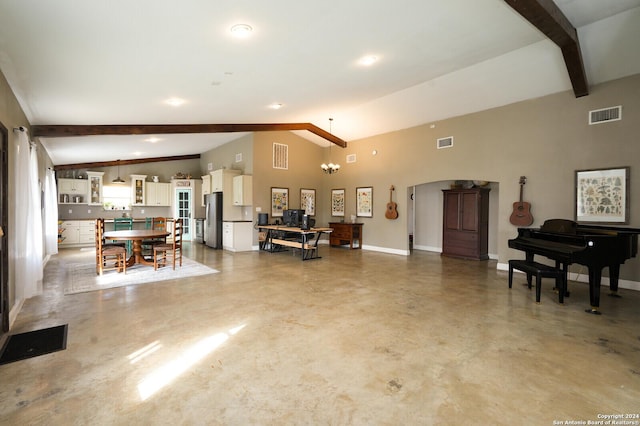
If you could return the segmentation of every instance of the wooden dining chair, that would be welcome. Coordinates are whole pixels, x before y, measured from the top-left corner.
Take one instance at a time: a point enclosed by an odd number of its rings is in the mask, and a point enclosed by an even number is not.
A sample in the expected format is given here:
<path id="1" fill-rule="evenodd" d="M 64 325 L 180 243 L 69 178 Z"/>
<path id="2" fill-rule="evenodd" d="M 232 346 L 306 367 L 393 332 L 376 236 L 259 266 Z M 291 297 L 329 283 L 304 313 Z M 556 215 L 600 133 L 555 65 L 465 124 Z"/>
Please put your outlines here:
<path id="1" fill-rule="evenodd" d="M 95 228 L 96 256 L 96 273 L 101 276 L 105 270 L 115 270 L 126 273 L 127 251 L 125 247 L 121 244 L 113 244 L 105 243 L 104 234 L 104 219 L 97 219 Z M 111 267 L 107 265 L 113 260 L 113 266 Z"/>
<path id="2" fill-rule="evenodd" d="M 167 221 L 166 217 L 154 217 L 152 218 L 147 218 L 146 223 L 146 228 L 154 230 L 165 231 L 167 230 Z M 160 238 L 154 238 L 141 241 L 143 249 L 151 250 L 155 245 L 162 244 L 166 244 L 166 237 Z"/>
<path id="3" fill-rule="evenodd" d="M 182 241 L 183 223 L 182 219 L 176 219 L 174 223 L 173 231 L 172 235 L 174 240 L 168 243 L 153 245 L 154 270 L 157 270 L 159 266 L 166 266 L 168 263 L 168 258 L 171 258 L 174 271 L 178 260 L 180 268 L 182 265 Z"/>

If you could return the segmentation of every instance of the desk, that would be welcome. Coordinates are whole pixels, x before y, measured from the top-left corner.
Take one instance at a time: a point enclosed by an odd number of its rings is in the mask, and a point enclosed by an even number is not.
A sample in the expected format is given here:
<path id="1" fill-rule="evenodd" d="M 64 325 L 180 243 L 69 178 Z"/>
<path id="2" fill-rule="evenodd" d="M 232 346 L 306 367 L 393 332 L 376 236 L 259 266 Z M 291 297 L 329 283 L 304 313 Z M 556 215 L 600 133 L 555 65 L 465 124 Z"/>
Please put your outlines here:
<path id="1" fill-rule="evenodd" d="M 147 261 L 142 254 L 142 241 L 147 239 L 167 237 L 171 233 L 164 230 L 128 230 L 110 231 L 104 232 L 103 236 L 107 240 L 129 240 L 133 242 L 133 255 L 128 259 L 127 264 L 128 267 L 137 263 L 146 265 L 153 266 L 153 261 Z"/>
<path id="2" fill-rule="evenodd" d="M 330 237 L 330 246 L 339 246 L 348 243 L 351 249 L 353 249 L 354 240 L 358 242 L 358 249 L 362 249 L 362 231 L 363 223 L 352 223 L 334 222 L 330 222 L 329 226 L 335 230 Z"/>
<path id="3" fill-rule="evenodd" d="M 265 240 L 260 242 L 260 249 L 272 252 L 283 246 L 301 249 L 301 260 L 307 260 L 320 258 L 317 245 L 321 235 L 324 233 L 331 233 L 333 228 L 312 228 L 308 230 L 304 230 L 300 228 L 275 225 L 263 225 L 258 227 L 260 231 L 266 231 Z M 290 238 L 293 234 L 297 238 L 294 240 Z"/>

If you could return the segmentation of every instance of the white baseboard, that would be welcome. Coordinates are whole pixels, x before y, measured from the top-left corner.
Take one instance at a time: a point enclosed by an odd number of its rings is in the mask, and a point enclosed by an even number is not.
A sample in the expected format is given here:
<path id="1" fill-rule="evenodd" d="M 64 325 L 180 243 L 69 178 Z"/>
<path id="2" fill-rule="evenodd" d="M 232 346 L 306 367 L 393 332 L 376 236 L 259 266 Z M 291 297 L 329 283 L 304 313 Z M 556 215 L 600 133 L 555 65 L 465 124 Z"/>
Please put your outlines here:
<path id="1" fill-rule="evenodd" d="M 9 313 L 9 330 L 11 330 L 15 321 L 16 320 L 18 315 L 21 310 L 24 303 L 24 299 L 20 299 L 22 300 L 16 301 L 16 302 L 12 308 Z"/>

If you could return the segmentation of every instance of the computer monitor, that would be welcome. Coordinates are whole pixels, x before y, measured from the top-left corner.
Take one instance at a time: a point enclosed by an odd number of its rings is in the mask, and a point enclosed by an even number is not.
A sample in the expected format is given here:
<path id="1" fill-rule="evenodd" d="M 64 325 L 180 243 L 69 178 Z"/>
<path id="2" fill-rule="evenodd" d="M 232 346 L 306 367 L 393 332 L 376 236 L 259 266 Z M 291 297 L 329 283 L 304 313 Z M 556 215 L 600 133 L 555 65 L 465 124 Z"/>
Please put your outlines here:
<path id="1" fill-rule="evenodd" d="M 283 222 L 286 226 L 295 227 L 300 227 L 302 222 L 302 218 L 305 213 L 305 209 L 289 209 L 283 211 Z"/>

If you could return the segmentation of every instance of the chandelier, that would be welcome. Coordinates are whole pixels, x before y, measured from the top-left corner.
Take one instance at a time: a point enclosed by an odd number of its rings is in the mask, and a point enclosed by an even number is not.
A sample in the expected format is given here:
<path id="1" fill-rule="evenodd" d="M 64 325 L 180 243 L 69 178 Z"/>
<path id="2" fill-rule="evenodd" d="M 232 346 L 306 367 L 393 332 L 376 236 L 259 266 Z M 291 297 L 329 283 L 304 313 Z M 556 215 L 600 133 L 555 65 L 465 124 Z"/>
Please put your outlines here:
<path id="1" fill-rule="evenodd" d="M 321 169 L 327 174 L 333 174 L 338 172 L 340 168 L 339 164 L 335 164 L 331 162 L 331 146 L 333 143 L 329 146 L 329 158 L 330 162 L 328 164 L 324 163 L 321 164 Z M 329 122 L 330 128 L 329 133 L 332 133 L 332 124 L 333 118 L 329 118 Z"/>

